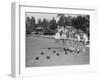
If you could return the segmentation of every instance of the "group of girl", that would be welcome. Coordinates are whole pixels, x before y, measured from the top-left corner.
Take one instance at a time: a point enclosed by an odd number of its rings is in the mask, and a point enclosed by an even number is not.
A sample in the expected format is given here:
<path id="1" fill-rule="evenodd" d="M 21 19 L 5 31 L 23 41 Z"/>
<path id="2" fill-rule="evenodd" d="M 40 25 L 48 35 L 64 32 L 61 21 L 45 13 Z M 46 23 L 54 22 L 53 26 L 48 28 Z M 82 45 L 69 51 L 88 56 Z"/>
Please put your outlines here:
<path id="1" fill-rule="evenodd" d="M 85 43 L 89 42 L 88 41 L 88 38 L 86 34 L 82 32 L 79 34 L 75 33 L 72 29 L 72 31 L 69 31 L 67 28 L 61 27 L 58 26 L 57 29 L 57 31 L 55 35 L 55 39 L 61 40 L 65 41 L 64 40 L 70 39 L 68 40 L 79 41 L 77 42 L 81 41 Z"/>

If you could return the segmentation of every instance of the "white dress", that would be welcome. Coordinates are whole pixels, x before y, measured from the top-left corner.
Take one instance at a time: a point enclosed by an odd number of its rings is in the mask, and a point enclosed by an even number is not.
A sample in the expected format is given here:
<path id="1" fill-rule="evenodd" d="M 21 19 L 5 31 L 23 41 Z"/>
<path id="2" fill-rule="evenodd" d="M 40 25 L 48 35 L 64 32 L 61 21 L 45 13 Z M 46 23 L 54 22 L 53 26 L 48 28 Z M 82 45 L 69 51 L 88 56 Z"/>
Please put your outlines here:
<path id="1" fill-rule="evenodd" d="M 80 37 L 77 33 L 75 36 L 76 36 L 78 42 L 79 41 L 80 41 L 81 38 Z"/>
<path id="2" fill-rule="evenodd" d="M 83 36 L 85 43 L 88 41 L 88 38 L 86 34 L 83 34 Z"/>
<path id="3" fill-rule="evenodd" d="M 67 38 L 65 30 L 63 30 L 61 38 L 64 39 L 66 39 Z"/>
<path id="4" fill-rule="evenodd" d="M 60 39 L 60 33 L 58 31 L 55 35 L 55 39 Z"/>
<path id="5" fill-rule="evenodd" d="M 55 39 L 61 39 L 60 33 L 61 31 L 61 29 L 58 29 L 58 31 L 55 35 Z"/>

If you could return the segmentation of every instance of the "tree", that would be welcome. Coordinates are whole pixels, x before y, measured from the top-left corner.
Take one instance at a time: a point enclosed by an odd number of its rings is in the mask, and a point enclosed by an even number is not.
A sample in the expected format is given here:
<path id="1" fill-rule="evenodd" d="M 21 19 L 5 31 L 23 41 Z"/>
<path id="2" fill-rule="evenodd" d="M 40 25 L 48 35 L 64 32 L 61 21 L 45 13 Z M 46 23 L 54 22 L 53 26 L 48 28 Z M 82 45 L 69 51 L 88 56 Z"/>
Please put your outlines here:
<path id="1" fill-rule="evenodd" d="M 49 23 L 50 29 L 52 30 L 56 30 L 57 26 L 57 24 L 55 18 L 53 16 L 53 18 Z"/>
<path id="2" fill-rule="evenodd" d="M 26 35 L 31 34 L 31 30 L 30 19 L 28 16 L 26 19 Z"/>
<path id="3" fill-rule="evenodd" d="M 72 17 L 70 16 L 66 16 L 63 14 L 59 14 L 56 16 L 60 18 L 59 19 L 58 23 L 60 26 L 64 26 L 65 28 L 65 25 L 71 26 L 72 24 L 71 19 L 72 21 Z"/>
<path id="4" fill-rule="evenodd" d="M 36 23 L 35 19 L 32 15 L 30 22 L 31 27 L 32 31 L 34 30 L 36 26 L 35 27 Z"/>
<path id="5" fill-rule="evenodd" d="M 73 18 L 72 21 L 72 26 L 73 26 L 77 29 L 81 29 L 82 31 L 88 35 L 89 38 L 89 15 L 85 15 L 83 16 L 78 16 Z"/>
<path id="6" fill-rule="evenodd" d="M 44 18 L 42 22 L 42 27 L 45 29 L 47 29 L 48 25 L 48 21 Z"/>
<path id="7" fill-rule="evenodd" d="M 66 17 L 65 18 L 65 25 L 72 26 L 72 18 L 74 17 L 68 16 Z"/>
<path id="8" fill-rule="evenodd" d="M 38 21 L 37 25 L 42 27 L 42 23 L 41 19 L 38 19 Z"/>
<path id="9" fill-rule="evenodd" d="M 65 15 L 63 14 L 58 14 L 57 17 L 59 17 L 58 25 L 63 26 L 65 26 Z"/>
<path id="10" fill-rule="evenodd" d="M 35 18 L 33 17 L 31 17 L 31 20 L 28 16 L 26 19 L 26 35 L 32 34 L 31 33 L 34 29 L 36 24 L 35 23 Z"/>

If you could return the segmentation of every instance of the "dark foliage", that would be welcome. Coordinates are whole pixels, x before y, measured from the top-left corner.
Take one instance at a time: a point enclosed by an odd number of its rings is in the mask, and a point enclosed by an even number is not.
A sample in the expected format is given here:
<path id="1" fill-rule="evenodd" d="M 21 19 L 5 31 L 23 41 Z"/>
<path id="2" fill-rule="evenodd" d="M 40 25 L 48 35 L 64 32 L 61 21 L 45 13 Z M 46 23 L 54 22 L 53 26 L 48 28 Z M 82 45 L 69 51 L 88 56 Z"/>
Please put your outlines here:
<path id="1" fill-rule="evenodd" d="M 50 20 L 47 20 L 45 17 L 42 22 L 41 18 L 40 20 L 39 18 L 37 24 L 36 21 L 34 17 L 32 16 L 31 18 L 29 17 L 26 18 L 26 35 L 29 35 L 33 32 L 31 31 L 35 31 L 36 28 L 41 27 L 42 27 L 43 30 L 42 30 L 45 36 L 46 35 L 54 35 L 56 33 L 57 25 L 66 27 L 67 26 L 73 26 L 74 28 L 82 30 L 83 32 L 87 34 L 88 38 L 89 38 L 90 33 L 89 35 L 89 25 L 90 27 L 89 22 L 90 24 L 89 19 L 90 19 L 89 15 L 85 15 L 73 16 L 68 16 L 70 15 L 67 16 L 63 14 L 58 14 L 57 16 L 59 19 L 57 22 L 54 17 Z M 39 33 L 37 32 L 36 32 L 37 34 Z"/>

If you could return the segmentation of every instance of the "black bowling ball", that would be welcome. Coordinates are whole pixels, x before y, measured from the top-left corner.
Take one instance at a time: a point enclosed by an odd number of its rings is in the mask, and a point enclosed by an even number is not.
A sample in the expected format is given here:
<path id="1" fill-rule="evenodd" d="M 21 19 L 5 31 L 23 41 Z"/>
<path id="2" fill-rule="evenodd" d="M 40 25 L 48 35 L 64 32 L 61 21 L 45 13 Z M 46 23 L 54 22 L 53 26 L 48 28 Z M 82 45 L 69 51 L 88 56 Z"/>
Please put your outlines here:
<path id="1" fill-rule="evenodd" d="M 47 48 L 50 49 L 52 48 Z"/>
<path id="2" fill-rule="evenodd" d="M 72 52 L 74 51 L 70 50 L 68 51 Z"/>
<path id="3" fill-rule="evenodd" d="M 69 51 L 69 48 L 65 49 L 68 51 Z"/>
<path id="4" fill-rule="evenodd" d="M 50 56 L 45 57 L 48 59 L 50 59 Z"/>
<path id="5" fill-rule="evenodd" d="M 56 53 L 55 49 L 53 52 L 54 53 Z"/>
<path id="6" fill-rule="evenodd" d="M 68 54 L 68 52 L 65 52 L 65 54 Z"/>
<path id="7" fill-rule="evenodd" d="M 80 51 L 77 51 L 77 53 L 80 53 Z"/>
<path id="8" fill-rule="evenodd" d="M 59 53 L 55 54 L 58 56 L 59 56 Z"/>
<path id="9" fill-rule="evenodd" d="M 41 55 L 44 55 L 44 52 L 41 52 Z"/>
<path id="10" fill-rule="evenodd" d="M 64 51 L 66 51 L 66 48 L 64 48 Z"/>
<path id="11" fill-rule="evenodd" d="M 34 58 L 37 60 L 39 60 L 39 57 Z"/>
<path id="12" fill-rule="evenodd" d="M 81 50 L 77 49 L 77 53 L 80 53 L 80 51 Z"/>

